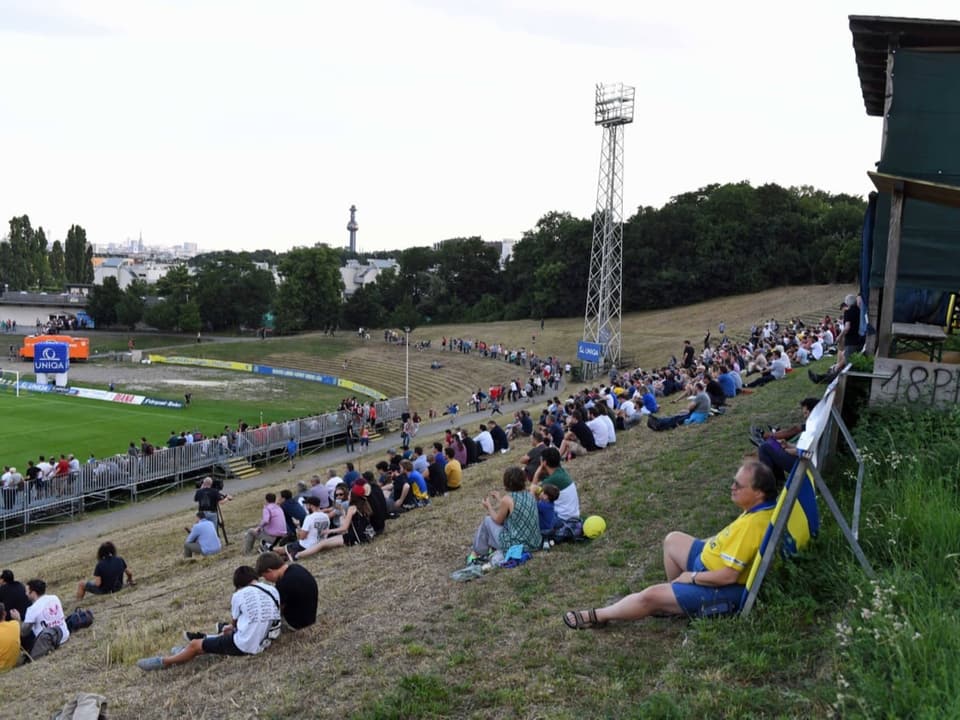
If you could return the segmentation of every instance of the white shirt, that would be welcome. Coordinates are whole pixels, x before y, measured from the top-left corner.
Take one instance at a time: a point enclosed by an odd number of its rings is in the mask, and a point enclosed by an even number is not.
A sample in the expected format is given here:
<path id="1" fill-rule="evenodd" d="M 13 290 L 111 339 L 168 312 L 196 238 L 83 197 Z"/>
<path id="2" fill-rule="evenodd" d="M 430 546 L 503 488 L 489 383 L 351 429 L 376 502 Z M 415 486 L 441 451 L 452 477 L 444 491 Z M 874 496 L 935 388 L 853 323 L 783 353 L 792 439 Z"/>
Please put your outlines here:
<path id="1" fill-rule="evenodd" d="M 817 340 L 812 344 L 810 349 L 810 353 L 814 360 L 820 360 L 823 356 L 824 351 L 823 346 L 819 340 Z"/>
<path id="2" fill-rule="evenodd" d="M 604 448 L 608 445 L 607 431 L 602 419 L 602 417 L 597 417 L 587 421 L 586 424 L 590 429 L 593 435 L 595 444 L 599 448 Z"/>
<path id="3" fill-rule="evenodd" d="M 318 543 L 320 539 L 320 534 L 330 526 L 330 521 L 328 515 L 320 510 L 309 514 L 305 517 L 300 529 L 307 532 L 306 537 L 298 540 L 299 544 L 305 549 L 312 547 Z"/>
<path id="4" fill-rule="evenodd" d="M 236 591 L 231 598 L 231 615 L 236 621 L 237 626 L 233 636 L 233 641 L 237 648 L 248 654 L 256 654 L 268 646 L 267 635 L 272 626 L 280 621 L 279 594 L 275 587 L 261 582 L 256 582 Z"/>
<path id="5" fill-rule="evenodd" d="M 36 637 L 47 627 L 60 627 L 62 632 L 61 645 L 68 640 L 70 633 L 66 624 L 61 602 L 57 596 L 49 594 L 43 594 L 27 608 L 22 622 L 26 625 L 32 625 L 32 631 Z"/>
<path id="6" fill-rule="evenodd" d="M 338 476 L 334 476 L 327 481 L 325 486 L 327 491 L 330 502 L 332 502 L 334 497 L 335 491 L 338 485 L 344 481 Z"/>
<path id="7" fill-rule="evenodd" d="M 473 439 L 480 447 L 483 454 L 492 454 L 494 451 L 494 445 L 491 434 L 486 429 L 474 437 Z"/>
<path id="8" fill-rule="evenodd" d="M 602 415 L 597 418 L 602 424 L 606 430 L 606 437 L 607 445 L 611 445 L 616 443 L 616 429 L 614 424 L 608 415 Z"/>

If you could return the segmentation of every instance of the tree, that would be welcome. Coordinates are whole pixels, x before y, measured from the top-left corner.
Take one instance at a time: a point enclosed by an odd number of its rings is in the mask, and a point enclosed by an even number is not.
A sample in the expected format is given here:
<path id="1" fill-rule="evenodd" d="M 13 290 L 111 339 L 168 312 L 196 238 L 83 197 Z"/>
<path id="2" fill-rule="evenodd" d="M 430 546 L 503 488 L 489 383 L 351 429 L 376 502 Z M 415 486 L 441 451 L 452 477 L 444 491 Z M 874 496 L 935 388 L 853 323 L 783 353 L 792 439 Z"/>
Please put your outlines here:
<path id="1" fill-rule="evenodd" d="M 67 283 L 92 283 L 94 278 L 92 263 L 92 247 L 88 244 L 85 230 L 80 225 L 72 225 L 69 229 L 66 237 L 64 250 L 65 260 L 65 274 Z"/>
<path id="2" fill-rule="evenodd" d="M 0 268 L 3 283 L 11 290 L 28 290 L 34 285 L 36 280 L 33 274 L 30 259 L 31 255 L 30 251 L 33 238 L 33 230 L 28 216 L 12 217 L 9 223 L 9 234 L 7 240 L 3 245 Z"/>
<path id="3" fill-rule="evenodd" d="M 344 289 L 337 252 L 324 245 L 318 245 L 311 248 L 297 247 L 287 253 L 277 268 L 283 280 L 279 289 L 276 316 L 277 328 L 282 332 L 294 332 L 302 330 L 335 327 L 339 324 L 339 316 L 342 293 Z"/>
<path id="4" fill-rule="evenodd" d="M 116 307 L 117 321 L 131 330 L 135 329 L 136 323 L 143 319 L 144 313 L 144 297 L 147 292 L 147 283 L 141 280 L 135 280 L 122 293 Z"/>
<path id="5" fill-rule="evenodd" d="M 63 287 L 66 280 L 65 271 L 65 258 L 62 243 L 57 239 L 53 244 L 49 254 L 49 265 L 51 276 L 51 282 L 58 287 Z"/>
<path id="6" fill-rule="evenodd" d="M 196 266 L 198 271 L 194 277 L 195 295 L 203 325 L 212 329 L 238 328 L 242 326 L 259 327 L 263 314 L 269 310 L 274 300 L 276 289 L 272 272 L 258 269 L 246 253 L 222 252 L 205 256 Z"/>
<path id="7" fill-rule="evenodd" d="M 93 287 L 88 297 L 87 311 L 94 319 L 99 328 L 115 324 L 117 320 L 117 309 L 121 301 L 123 294 L 115 277 L 105 277 L 102 285 Z"/>
<path id="8" fill-rule="evenodd" d="M 49 287 L 52 282 L 48 256 L 46 235 L 42 227 L 38 227 L 32 236 L 29 247 L 30 256 L 29 260 L 31 265 L 31 274 L 33 278 L 33 283 L 39 288 Z"/>

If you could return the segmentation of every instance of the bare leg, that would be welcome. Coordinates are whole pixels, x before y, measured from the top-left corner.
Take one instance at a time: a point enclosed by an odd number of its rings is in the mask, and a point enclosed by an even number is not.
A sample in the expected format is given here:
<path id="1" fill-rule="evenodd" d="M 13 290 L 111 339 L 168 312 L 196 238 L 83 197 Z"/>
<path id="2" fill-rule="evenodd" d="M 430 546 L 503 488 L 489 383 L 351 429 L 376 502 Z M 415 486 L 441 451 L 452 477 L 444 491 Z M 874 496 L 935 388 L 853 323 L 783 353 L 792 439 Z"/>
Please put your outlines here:
<path id="1" fill-rule="evenodd" d="M 344 546 L 343 534 L 328 536 L 328 537 L 320 541 L 312 547 L 302 551 L 297 554 L 297 560 L 313 555 L 324 550 Z"/>
<path id="2" fill-rule="evenodd" d="M 695 538 L 685 533 L 674 531 L 665 536 L 663 547 L 663 559 L 666 576 L 668 581 L 672 581 L 686 569 L 686 563 L 690 550 Z"/>
<path id="3" fill-rule="evenodd" d="M 172 665 L 187 663 L 196 657 L 203 654 L 202 643 L 203 639 L 196 639 L 191 641 L 180 653 L 172 656 L 162 658 L 162 662 L 165 668 Z"/>
<path id="4" fill-rule="evenodd" d="M 651 586 L 640 592 L 629 595 L 610 606 L 595 610 L 597 623 L 604 623 L 610 620 L 638 620 L 654 614 L 667 614 L 680 615 L 684 613 L 677 602 L 670 583 L 663 583 Z M 589 610 L 568 611 L 566 617 L 572 624 L 578 615 L 585 627 L 590 627 Z"/>
<path id="5" fill-rule="evenodd" d="M 80 581 L 77 588 L 76 595 L 77 600 L 83 599 L 85 592 L 85 581 Z"/>

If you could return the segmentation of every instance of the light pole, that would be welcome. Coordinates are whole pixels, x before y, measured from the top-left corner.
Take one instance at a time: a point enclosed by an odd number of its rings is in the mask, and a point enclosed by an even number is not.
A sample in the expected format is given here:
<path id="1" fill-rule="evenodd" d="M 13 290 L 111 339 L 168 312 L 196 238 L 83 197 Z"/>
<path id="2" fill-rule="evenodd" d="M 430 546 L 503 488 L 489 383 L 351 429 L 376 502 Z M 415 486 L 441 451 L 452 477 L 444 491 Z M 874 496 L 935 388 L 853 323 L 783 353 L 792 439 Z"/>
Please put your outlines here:
<path id="1" fill-rule="evenodd" d="M 408 326 L 404 326 L 405 338 L 406 353 L 405 372 L 405 399 L 407 406 L 409 410 L 409 336 L 411 328 Z"/>

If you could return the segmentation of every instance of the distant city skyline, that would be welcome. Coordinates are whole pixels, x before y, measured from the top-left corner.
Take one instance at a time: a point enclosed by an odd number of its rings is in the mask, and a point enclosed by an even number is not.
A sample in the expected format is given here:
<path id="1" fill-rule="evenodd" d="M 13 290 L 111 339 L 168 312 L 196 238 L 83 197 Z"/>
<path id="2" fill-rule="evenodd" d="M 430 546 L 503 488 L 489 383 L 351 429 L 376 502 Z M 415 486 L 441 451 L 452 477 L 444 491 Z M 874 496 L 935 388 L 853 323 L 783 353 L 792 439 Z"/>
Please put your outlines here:
<path id="1" fill-rule="evenodd" d="M 640 206 L 661 206 L 673 196 L 713 183 L 809 185 L 831 192 L 864 196 L 872 189 L 866 175 L 879 157 L 882 121 L 865 115 L 848 24 L 849 13 L 955 19 L 956 5 L 940 1 L 812 0 L 801 7 L 749 0 L 731 5 L 703 1 L 655 6 L 621 0 L 526 0 L 474 3 L 434 0 L 363 0 L 345 5 L 286 0 L 282 3 L 225 3 L 208 0 L 5 0 L 0 6 L 0 61 L 9 71 L 0 76 L 0 224 L 24 213 L 53 240 L 64 238 L 71 223 L 83 226 L 98 247 L 139 235 L 156 245 L 196 244 L 201 251 L 274 249 L 314 245 L 347 246 L 349 207 L 356 204 L 360 253 L 431 245 L 448 238 L 478 235 L 489 241 L 518 240 L 551 210 L 588 218 L 594 209 L 602 132 L 592 124 L 595 83 L 622 82 L 637 87 L 636 120 L 626 129 L 624 209 L 628 217 Z"/>

